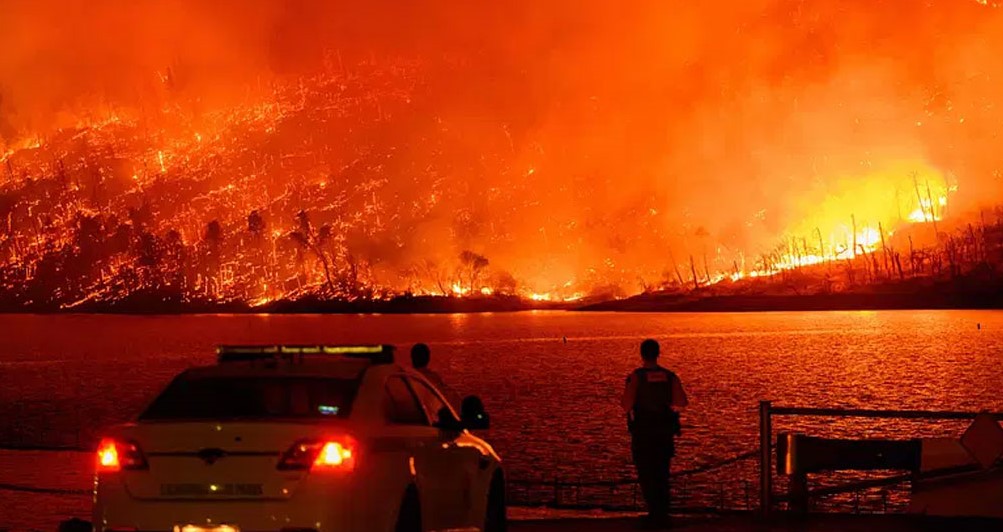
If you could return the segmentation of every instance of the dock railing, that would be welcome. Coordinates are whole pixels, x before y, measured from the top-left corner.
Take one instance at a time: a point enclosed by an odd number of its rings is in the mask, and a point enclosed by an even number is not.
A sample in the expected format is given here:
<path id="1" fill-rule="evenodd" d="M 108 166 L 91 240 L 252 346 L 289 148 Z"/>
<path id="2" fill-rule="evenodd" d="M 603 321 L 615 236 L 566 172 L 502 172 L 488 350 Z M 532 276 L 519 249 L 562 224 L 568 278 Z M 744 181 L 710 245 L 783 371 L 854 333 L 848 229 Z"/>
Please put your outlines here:
<path id="1" fill-rule="evenodd" d="M 517 506 L 540 506 L 557 509 L 579 510 L 594 509 L 609 511 L 639 511 L 644 509 L 639 486 L 636 478 L 627 478 L 600 480 L 559 478 L 547 479 L 508 479 L 510 503 Z M 713 461 L 684 470 L 673 471 L 671 477 L 673 505 L 671 510 L 675 513 L 716 513 L 745 512 L 754 510 L 756 502 L 755 482 L 747 478 L 724 481 L 702 478 L 703 474 L 712 472 L 737 464 L 755 460 L 759 450 L 754 449 L 727 458 Z"/>
<path id="2" fill-rule="evenodd" d="M 759 492 L 760 496 L 759 511 L 763 517 L 768 517 L 773 510 L 775 499 L 773 491 L 773 466 L 772 457 L 774 448 L 772 432 L 773 418 L 778 416 L 801 417 L 857 418 L 905 420 L 973 420 L 979 416 L 989 415 L 997 421 L 1003 420 L 1003 413 L 947 411 L 897 410 L 882 410 L 792 407 L 773 406 L 770 401 L 759 401 Z M 826 494 L 845 492 L 854 492 L 868 485 L 877 485 L 908 481 L 914 476 L 910 474 L 882 479 L 868 480 L 825 489 Z"/>

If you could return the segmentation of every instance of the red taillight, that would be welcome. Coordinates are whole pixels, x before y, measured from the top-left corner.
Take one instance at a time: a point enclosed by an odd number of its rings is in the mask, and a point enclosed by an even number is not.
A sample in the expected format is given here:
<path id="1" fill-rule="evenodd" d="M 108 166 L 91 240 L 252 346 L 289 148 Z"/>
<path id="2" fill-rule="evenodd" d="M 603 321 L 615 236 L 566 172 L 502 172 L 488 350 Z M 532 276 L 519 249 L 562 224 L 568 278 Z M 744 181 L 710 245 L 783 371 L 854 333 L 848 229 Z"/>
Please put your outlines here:
<path id="1" fill-rule="evenodd" d="M 140 470 L 147 469 L 148 465 L 140 448 L 135 443 L 119 441 L 109 438 L 105 438 L 100 441 L 97 451 L 97 471 L 107 473 L 125 470 Z"/>
<path id="2" fill-rule="evenodd" d="M 309 470 L 348 471 L 355 470 L 357 447 L 355 440 L 347 436 L 343 436 L 335 439 L 317 440 L 301 440 L 295 443 L 283 456 L 278 465 L 278 470 Z"/>
<path id="3" fill-rule="evenodd" d="M 314 468 L 340 468 L 349 470 L 354 469 L 354 456 L 352 446 L 339 441 L 328 441 L 322 447 L 313 464 Z"/>
<path id="4" fill-rule="evenodd" d="M 102 439 L 98 447 L 97 454 L 97 467 L 98 471 L 111 472 L 119 471 L 121 467 L 116 444 L 112 439 Z"/>

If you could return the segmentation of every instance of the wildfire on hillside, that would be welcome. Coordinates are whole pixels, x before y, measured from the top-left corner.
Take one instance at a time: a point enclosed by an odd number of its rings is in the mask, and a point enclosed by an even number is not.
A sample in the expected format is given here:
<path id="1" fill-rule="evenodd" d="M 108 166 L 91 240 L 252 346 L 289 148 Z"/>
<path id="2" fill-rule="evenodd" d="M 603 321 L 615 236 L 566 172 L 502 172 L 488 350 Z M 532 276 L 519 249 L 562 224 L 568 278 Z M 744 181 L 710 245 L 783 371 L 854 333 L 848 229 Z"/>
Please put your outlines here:
<path id="1" fill-rule="evenodd" d="M 383 1 L 344 12 L 268 1 L 239 15 L 176 1 L 117 9 L 114 2 L 80 3 L 62 11 L 44 1 L 10 8 L 23 29 L 0 38 L 0 131 L 0 304 L 68 308 L 144 295 L 177 301 L 236 302 L 254 306 L 309 297 L 336 300 L 385 299 L 404 294 L 480 297 L 516 295 L 531 301 L 577 301 L 591 296 L 618 297 L 654 288 L 692 289 L 880 255 L 892 263 L 906 250 L 943 246 L 961 220 L 1003 200 L 999 156 L 991 145 L 1003 122 L 997 101 L 1003 68 L 1003 18 L 990 2 L 936 3 L 907 10 L 852 1 L 839 10 L 823 2 L 775 0 L 733 3 L 733 10 L 614 7 L 597 0 L 583 3 L 573 14 L 556 7 L 521 5 L 503 13 L 456 6 L 405 15 Z M 79 32 L 52 31 L 72 22 Z M 405 26 L 406 16 L 425 23 Z"/>

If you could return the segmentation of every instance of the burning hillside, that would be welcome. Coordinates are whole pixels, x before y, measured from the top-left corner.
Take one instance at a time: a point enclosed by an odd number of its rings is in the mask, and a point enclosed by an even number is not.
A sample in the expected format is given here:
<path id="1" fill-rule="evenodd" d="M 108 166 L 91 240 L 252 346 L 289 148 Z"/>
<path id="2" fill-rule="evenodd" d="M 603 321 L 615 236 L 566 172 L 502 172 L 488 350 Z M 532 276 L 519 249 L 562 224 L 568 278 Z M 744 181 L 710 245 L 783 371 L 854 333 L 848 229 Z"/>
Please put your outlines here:
<path id="1" fill-rule="evenodd" d="M 403 294 L 468 296 L 513 295 L 534 301 L 568 301 L 590 296 L 622 296 L 656 288 L 684 290 L 840 263 L 849 274 L 866 262 L 871 279 L 935 274 L 932 258 L 966 242 L 967 221 L 973 220 L 984 242 L 984 210 L 1003 200 L 1003 154 L 994 146 L 1003 118 L 997 95 L 1003 94 L 1003 14 L 987 3 L 943 1 L 905 8 L 893 2 L 742 1 L 715 8 L 584 2 L 572 10 L 529 3 L 504 9 L 449 2 L 433 9 L 402 8 L 392 1 L 354 7 L 296 2 L 204 5 L 180 0 L 122 6 L 119 2 L 11 2 L 4 8 L 15 29 L 0 37 L 0 285 L 0 303 L 6 308 L 90 308 L 133 298 L 188 303 L 262 305 L 281 300 L 380 300 Z"/>

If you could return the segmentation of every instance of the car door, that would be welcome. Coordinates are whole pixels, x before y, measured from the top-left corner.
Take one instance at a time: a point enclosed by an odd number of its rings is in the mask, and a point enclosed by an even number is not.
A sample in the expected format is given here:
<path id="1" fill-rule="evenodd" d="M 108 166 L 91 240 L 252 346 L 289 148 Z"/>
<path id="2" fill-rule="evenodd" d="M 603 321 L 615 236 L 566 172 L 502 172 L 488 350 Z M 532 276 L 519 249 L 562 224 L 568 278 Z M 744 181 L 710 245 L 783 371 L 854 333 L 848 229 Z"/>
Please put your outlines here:
<path id="1" fill-rule="evenodd" d="M 480 527 L 484 522 L 478 522 L 472 514 L 475 493 L 474 486 L 481 462 L 481 455 L 478 450 L 467 446 L 459 445 L 462 430 L 437 429 L 438 445 L 442 450 L 444 461 L 441 469 L 437 473 L 442 476 L 443 494 L 448 498 L 450 513 L 455 514 L 453 527 Z M 408 378 L 412 388 L 417 395 L 433 425 L 439 421 L 439 412 L 444 408 L 456 419 L 456 414 L 444 399 L 442 395 L 421 378 Z"/>
<path id="2" fill-rule="evenodd" d="M 440 530 L 457 528 L 460 520 L 451 505 L 455 488 L 450 485 L 448 472 L 450 468 L 448 450 L 442 444 L 439 430 L 433 427 L 411 385 L 403 375 L 394 375 L 386 379 L 386 398 L 385 402 L 386 428 L 379 447 L 386 452 L 402 452 L 406 455 L 419 495 L 424 530 Z"/>

